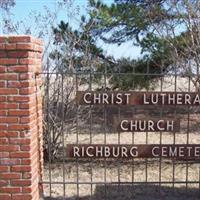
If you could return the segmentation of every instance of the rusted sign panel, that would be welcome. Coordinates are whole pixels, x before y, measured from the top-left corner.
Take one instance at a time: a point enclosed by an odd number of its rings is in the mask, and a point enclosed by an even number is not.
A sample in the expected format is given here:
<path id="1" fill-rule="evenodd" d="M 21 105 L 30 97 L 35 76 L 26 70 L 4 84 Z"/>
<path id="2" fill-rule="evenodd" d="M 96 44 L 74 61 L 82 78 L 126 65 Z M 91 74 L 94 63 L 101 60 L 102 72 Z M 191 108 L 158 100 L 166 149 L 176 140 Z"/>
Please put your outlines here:
<path id="1" fill-rule="evenodd" d="M 140 158 L 167 158 L 185 160 L 199 160 L 200 158 L 200 145 L 158 145 L 154 144 L 150 145 L 115 145 L 117 144 L 111 145 L 100 144 L 96 145 L 89 145 L 83 144 L 85 145 L 68 145 L 66 151 L 68 159 L 69 158 L 100 158 L 98 159 L 105 158 L 121 158 L 125 159 Z"/>
<path id="2" fill-rule="evenodd" d="M 195 106 L 200 105 L 200 93 L 190 92 L 136 92 L 122 92 L 118 91 L 114 92 L 100 92 L 86 91 L 88 92 L 82 91 L 78 91 L 77 93 L 77 97 L 76 99 L 78 104 L 83 105 L 188 105 Z"/>
<path id="3" fill-rule="evenodd" d="M 117 127 L 117 131 L 124 132 L 162 132 L 160 131 L 167 132 L 179 132 L 180 130 L 180 119 L 152 119 L 134 119 L 128 118 L 130 119 L 125 119 L 119 120 L 116 116 L 114 119 L 114 127 Z"/>

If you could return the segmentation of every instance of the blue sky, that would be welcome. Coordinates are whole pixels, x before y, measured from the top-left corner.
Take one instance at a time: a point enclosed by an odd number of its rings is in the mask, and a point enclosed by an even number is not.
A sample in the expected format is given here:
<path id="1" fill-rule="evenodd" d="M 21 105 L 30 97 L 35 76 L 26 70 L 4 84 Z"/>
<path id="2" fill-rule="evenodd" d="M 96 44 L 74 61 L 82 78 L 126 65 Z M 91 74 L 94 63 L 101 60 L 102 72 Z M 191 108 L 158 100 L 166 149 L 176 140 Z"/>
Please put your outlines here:
<path id="1" fill-rule="evenodd" d="M 12 10 L 13 13 L 16 20 L 22 20 L 26 23 L 32 23 L 29 19 L 29 14 L 31 11 L 35 11 L 43 13 L 44 12 L 44 8 L 45 6 L 49 8 L 49 9 L 54 11 L 56 3 L 55 5 L 56 0 L 16 0 L 16 5 Z M 100 43 L 99 44 L 107 53 L 108 55 L 112 55 L 116 58 L 124 57 L 137 58 L 140 56 L 140 49 L 136 47 L 133 47 L 131 41 L 120 46 L 116 45 L 111 45 Z M 87 0 L 70 0 L 73 1 L 76 7 L 80 9 L 80 15 L 84 14 L 86 12 Z M 58 15 L 56 22 L 57 23 L 58 23 L 62 20 L 64 21 L 68 21 L 67 14 L 62 12 Z M 114 1 L 111 0 L 104 0 L 105 3 L 110 4 Z M 75 22 L 71 21 L 71 25 L 75 28 L 77 24 Z"/>

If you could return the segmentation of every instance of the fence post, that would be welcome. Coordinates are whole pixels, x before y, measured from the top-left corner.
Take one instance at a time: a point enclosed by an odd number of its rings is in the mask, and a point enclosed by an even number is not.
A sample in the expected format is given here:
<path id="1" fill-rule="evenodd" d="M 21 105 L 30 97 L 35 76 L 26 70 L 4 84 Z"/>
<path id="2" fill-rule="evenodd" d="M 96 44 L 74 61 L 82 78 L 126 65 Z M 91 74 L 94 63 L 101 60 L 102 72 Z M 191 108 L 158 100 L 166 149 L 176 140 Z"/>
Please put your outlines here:
<path id="1" fill-rule="evenodd" d="M 32 38 L 31 36 L 0 36 L 0 200 L 39 200 L 40 187 L 39 182 L 42 177 L 42 168 L 43 164 L 42 149 L 42 100 L 40 90 L 41 82 L 41 78 L 39 74 L 41 67 L 42 44 L 40 40 Z"/>

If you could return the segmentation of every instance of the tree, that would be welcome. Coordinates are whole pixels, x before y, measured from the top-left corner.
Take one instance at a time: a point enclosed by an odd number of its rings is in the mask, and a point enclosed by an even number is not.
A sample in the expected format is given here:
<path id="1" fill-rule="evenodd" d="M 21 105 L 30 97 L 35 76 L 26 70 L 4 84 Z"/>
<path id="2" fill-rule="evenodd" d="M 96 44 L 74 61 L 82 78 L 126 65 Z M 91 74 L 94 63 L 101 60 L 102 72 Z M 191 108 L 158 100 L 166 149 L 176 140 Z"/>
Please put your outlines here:
<path id="1" fill-rule="evenodd" d="M 108 43 L 122 44 L 127 41 L 132 41 L 133 45 L 137 45 L 141 47 L 144 56 L 140 59 L 127 65 L 127 62 L 122 65 L 121 71 L 129 72 L 130 66 L 132 65 L 135 71 L 139 73 L 148 69 L 148 72 L 153 75 L 146 78 L 141 76 L 141 83 L 142 79 L 147 81 L 147 85 L 151 82 L 153 78 L 157 78 L 157 74 L 165 74 L 170 71 L 177 73 L 174 71 L 180 72 L 184 75 L 189 76 L 193 82 L 196 88 L 198 88 L 199 76 L 193 77 L 194 69 L 196 70 L 195 74 L 199 74 L 199 58 L 200 30 L 199 26 L 200 20 L 200 8 L 198 0 L 155 0 L 151 1 L 145 0 L 116 0 L 110 6 L 99 1 L 91 0 L 90 4 L 92 8 L 90 14 L 88 24 L 94 23 L 93 29 L 89 33 L 94 37 L 99 38 Z M 131 80 L 131 77 L 126 77 L 124 81 L 127 80 Z M 126 86 L 122 79 L 121 85 Z M 134 80 L 135 76 L 132 76 L 132 80 Z M 129 86 L 131 85 L 129 81 Z"/>
<path id="2" fill-rule="evenodd" d="M 15 0 L 0 0 L 0 8 L 5 11 L 8 12 L 9 12 L 10 8 L 14 6 L 15 4 Z"/>
<path id="3" fill-rule="evenodd" d="M 72 47 L 77 45 L 80 43 L 68 28 L 62 33 L 69 36 L 66 46 L 59 41 L 60 36 L 57 31 L 52 28 L 58 25 L 56 23 L 59 13 L 62 11 L 67 14 L 70 20 L 78 20 L 74 18 L 79 15 L 77 7 L 70 1 L 60 0 L 55 2 L 55 6 L 53 10 L 46 7 L 44 7 L 43 13 L 36 11 L 32 11 L 27 15 L 25 19 L 22 19 L 16 22 L 15 13 L 12 13 L 12 9 L 15 5 L 15 0 L 0 0 L 0 8 L 2 20 L 2 34 L 29 34 L 43 40 L 44 44 L 42 62 L 43 73 L 42 74 L 44 82 L 42 89 L 44 93 L 43 104 L 43 112 L 44 148 L 44 156 L 45 160 L 49 160 L 54 161 L 54 160 L 62 150 L 60 148 L 62 144 L 63 131 L 66 127 L 70 131 L 74 128 L 75 112 L 73 112 L 76 108 L 73 100 L 76 88 L 75 87 L 76 78 L 74 74 L 70 76 L 67 72 L 73 73 L 75 68 L 72 66 L 77 62 L 83 65 L 83 55 L 82 57 L 78 56 L 78 51 L 72 50 Z M 82 44 L 88 42 L 85 38 Z M 86 55 L 86 49 L 81 51 Z M 63 23 L 61 27 L 65 27 Z M 84 59 L 86 63 L 87 59 Z"/>
<path id="4" fill-rule="evenodd" d="M 12 31 L 12 28 L 14 28 L 10 26 L 11 22 L 11 16 L 10 18 L 11 13 L 11 9 L 15 6 L 15 0 L 0 0 L 0 10 L 1 16 L 0 14 L 1 21 L 0 26 L 1 30 L 1 34 L 3 33 Z"/>

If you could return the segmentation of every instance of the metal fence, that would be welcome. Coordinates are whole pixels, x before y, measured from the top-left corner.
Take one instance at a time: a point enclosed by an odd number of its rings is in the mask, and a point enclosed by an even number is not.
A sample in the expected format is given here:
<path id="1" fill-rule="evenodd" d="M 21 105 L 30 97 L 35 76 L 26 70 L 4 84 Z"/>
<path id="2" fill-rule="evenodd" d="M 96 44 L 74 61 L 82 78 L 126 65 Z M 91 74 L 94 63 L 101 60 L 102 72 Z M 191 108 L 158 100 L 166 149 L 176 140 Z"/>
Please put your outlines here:
<path id="1" fill-rule="evenodd" d="M 193 81 L 197 76 L 197 74 L 191 74 L 188 76 L 182 76 L 179 72 L 175 73 L 157 74 L 148 72 L 142 73 L 137 73 L 133 71 L 132 73 L 114 72 L 93 72 L 43 73 L 45 81 L 44 94 L 44 126 L 45 162 L 44 179 L 42 183 L 44 187 L 44 197 L 52 199 L 95 199 L 117 199 L 182 199 L 200 199 L 200 164 L 196 161 L 156 158 L 149 159 L 138 158 L 129 160 L 115 159 L 70 159 L 66 157 L 66 148 L 68 144 L 200 144 L 199 131 L 200 131 L 199 120 L 200 113 L 198 107 L 186 106 L 179 107 L 179 106 L 114 106 L 85 106 L 77 105 L 75 99 L 77 91 L 96 90 L 108 90 L 110 86 L 109 80 L 114 77 L 118 81 L 132 77 L 132 85 L 128 90 L 141 91 L 134 87 L 134 78 L 145 77 L 156 77 L 156 81 L 154 81 L 154 91 L 170 91 L 174 92 L 183 91 L 187 92 L 194 91 Z M 165 117 L 179 117 L 181 121 L 181 125 L 180 132 L 169 133 L 163 132 L 154 133 L 152 132 L 133 132 L 123 133 L 113 130 L 112 125 L 114 117 L 122 118 L 127 116 L 140 117 L 156 117 L 160 118 Z M 153 91 L 150 88 L 142 91 Z"/>

